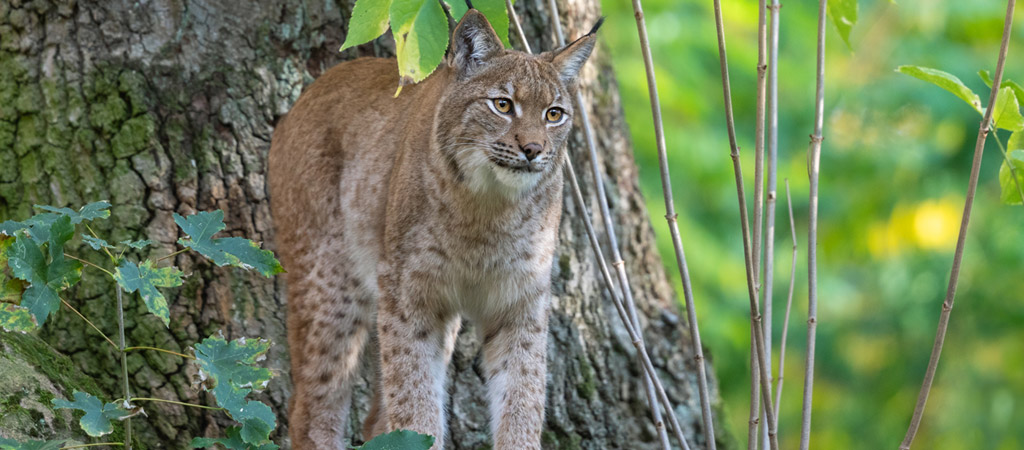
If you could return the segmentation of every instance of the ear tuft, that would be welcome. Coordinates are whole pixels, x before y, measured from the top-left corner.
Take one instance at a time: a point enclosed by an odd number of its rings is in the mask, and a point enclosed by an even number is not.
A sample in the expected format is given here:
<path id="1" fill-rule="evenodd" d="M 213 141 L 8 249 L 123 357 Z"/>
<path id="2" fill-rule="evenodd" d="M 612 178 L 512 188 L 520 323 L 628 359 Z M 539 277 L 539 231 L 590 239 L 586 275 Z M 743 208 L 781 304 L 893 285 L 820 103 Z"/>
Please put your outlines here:
<path id="1" fill-rule="evenodd" d="M 599 18 L 599 19 L 592 28 L 587 34 L 587 36 L 591 36 L 595 34 L 602 25 L 605 20 L 605 16 L 603 16 Z"/>
<path id="2" fill-rule="evenodd" d="M 475 9 L 471 1 L 472 0 L 466 0 L 466 4 L 469 10 Z"/>
<path id="3" fill-rule="evenodd" d="M 482 68 L 490 58 L 499 53 L 504 49 L 503 45 L 496 33 L 483 14 L 475 9 L 470 9 L 465 13 L 453 32 L 452 41 L 453 54 L 452 64 L 460 77 L 470 77 Z"/>

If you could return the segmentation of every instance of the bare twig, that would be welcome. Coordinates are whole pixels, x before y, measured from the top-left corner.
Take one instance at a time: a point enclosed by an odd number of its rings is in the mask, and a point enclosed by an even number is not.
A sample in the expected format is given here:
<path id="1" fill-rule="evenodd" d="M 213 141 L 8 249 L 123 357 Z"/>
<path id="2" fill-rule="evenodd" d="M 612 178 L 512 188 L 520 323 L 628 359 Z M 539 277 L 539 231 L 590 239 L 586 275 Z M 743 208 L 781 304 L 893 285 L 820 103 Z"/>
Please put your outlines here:
<path id="1" fill-rule="evenodd" d="M 764 261 L 762 282 L 763 322 L 769 382 L 772 382 L 773 322 L 774 253 L 777 163 L 778 111 L 778 87 L 777 83 L 779 27 L 779 14 L 780 6 L 777 0 L 772 0 L 768 8 L 771 14 L 769 24 L 767 91 L 767 146 L 765 215 Z M 768 449 L 767 434 L 767 427 L 761 435 L 762 442 L 761 448 Z M 778 399 L 776 399 L 775 414 L 778 419 Z"/>
<path id="2" fill-rule="evenodd" d="M 103 267 L 84 259 L 71 255 L 67 253 L 64 253 L 64 256 L 71 259 L 79 262 L 83 264 L 97 269 L 107 274 L 113 278 L 113 273 L 104 268 Z"/>
<path id="3" fill-rule="evenodd" d="M 712 450 L 716 448 L 713 422 L 706 376 L 706 370 L 688 269 L 683 246 L 679 233 L 671 185 L 662 117 L 652 56 L 642 6 L 640 0 L 632 0 L 642 54 L 644 61 L 657 148 L 664 201 L 666 206 L 666 216 L 682 282 L 687 312 L 688 324 L 692 334 L 691 342 L 698 368 L 698 379 L 702 409 L 702 417 L 707 437 L 707 449 Z"/>
<path id="4" fill-rule="evenodd" d="M 786 187 L 787 201 L 792 241 L 792 254 L 791 273 L 788 293 L 779 349 L 778 374 L 776 378 L 775 397 L 775 414 L 777 418 L 779 413 L 784 375 L 785 357 L 788 329 L 795 283 L 798 246 L 790 191 L 788 179 L 785 180 Z M 776 433 L 778 424 L 776 422 Z"/>
<path id="5" fill-rule="evenodd" d="M 766 0 L 759 0 L 758 7 L 758 53 L 755 119 L 755 162 L 753 212 L 753 242 L 752 259 L 755 290 L 755 295 L 761 295 L 760 263 L 762 256 L 763 211 L 762 206 L 764 194 L 764 161 L 766 89 L 766 71 L 767 35 Z M 767 349 L 767 333 L 763 332 L 764 322 L 762 322 L 762 332 L 765 336 L 766 365 L 767 371 L 751 371 L 752 384 L 756 386 L 758 377 L 770 377 L 771 370 L 770 363 L 770 353 Z M 751 416 L 757 416 L 759 410 L 764 416 L 763 407 L 760 401 L 752 401 L 750 405 Z M 767 428 L 763 419 L 754 430 Z M 753 334 L 751 348 L 752 354 L 756 346 L 756 342 Z M 758 435 L 750 435 L 750 440 L 756 442 Z M 752 443 L 751 448 L 757 448 Z M 751 394 L 756 399 L 757 395 Z"/>
<path id="6" fill-rule="evenodd" d="M 195 357 L 177 352 L 160 348 L 147 346 L 132 346 L 124 349 L 126 352 L 129 351 L 148 350 L 160 352 L 174 355 L 182 358 L 191 359 L 196 359 Z"/>
<path id="7" fill-rule="evenodd" d="M 67 446 L 60 447 L 60 450 L 64 450 L 84 448 L 92 447 L 109 446 L 124 446 L 124 443 L 116 442 L 104 442 L 102 443 L 81 444 L 77 445 Z"/>
<path id="8" fill-rule="evenodd" d="M 122 293 L 122 289 L 116 285 L 117 313 L 119 333 L 119 346 L 122 371 L 121 375 L 122 387 L 124 399 L 130 403 L 131 399 L 129 388 L 129 383 L 127 365 L 127 358 L 124 319 L 124 313 Z M 125 449 L 131 450 L 131 440 L 132 430 L 130 417 L 124 420 L 125 428 Z"/>
<path id="9" fill-rule="evenodd" d="M 602 252 L 581 192 L 576 175 L 571 163 L 567 161 L 563 167 L 570 182 L 574 202 L 577 206 L 601 272 L 607 288 L 612 298 L 617 311 L 629 336 L 641 359 L 643 369 L 650 375 L 659 399 L 666 411 L 672 428 L 683 449 L 689 450 L 689 446 L 682 433 L 682 429 L 674 413 L 671 403 L 666 394 L 644 344 L 637 331 L 633 326 L 629 314 L 616 290 Z"/>
<path id="10" fill-rule="evenodd" d="M 955 297 L 969 222 L 977 186 L 985 141 L 991 125 L 993 110 L 1002 79 L 1012 26 L 1015 6 L 1015 0 L 1008 0 L 1000 51 L 987 108 L 979 129 L 959 233 L 946 294 L 943 303 L 932 351 L 914 412 L 906 435 L 899 448 L 903 450 L 909 450 L 920 425 L 943 345 Z"/>
<path id="11" fill-rule="evenodd" d="M 107 341 L 111 345 L 115 348 L 119 350 L 119 346 L 116 344 L 92 322 L 87 318 L 79 311 L 62 298 L 60 298 L 62 304 L 71 310 L 89 325 Z"/>
<path id="12" fill-rule="evenodd" d="M 774 433 L 775 418 L 771 395 L 764 342 L 763 331 L 756 291 L 756 282 L 753 269 L 751 242 L 739 151 L 736 139 L 730 88 L 724 29 L 720 0 L 714 0 L 714 5 L 725 110 L 727 128 L 731 150 L 730 156 L 732 161 L 740 213 L 741 232 L 743 236 L 745 268 L 751 313 L 751 320 L 754 329 L 755 343 L 754 347 L 759 371 L 767 376 L 759 377 L 762 401 L 764 402 L 769 431 L 769 442 L 771 450 L 777 450 L 778 446 L 777 438 Z"/>
<path id="13" fill-rule="evenodd" d="M 177 401 L 158 398 L 131 398 L 131 402 L 146 401 L 162 403 L 166 403 L 189 407 L 212 410 L 226 411 L 226 408 L 217 407 L 213 407 L 191 403 Z"/>
<path id="14" fill-rule="evenodd" d="M 515 11 L 511 0 L 505 0 L 506 7 L 508 12 L 511 23 L 521 42 L 526 53 L 532 53 L 529 43 L 524 33 L 519 19 Z M 556 14 L 553 21 L 558 22 Z"/>
<path id="15" fill-rule="evenodd" d="M 173 257 L 186 252 L 190 249 L 184 248 L 161 257 L 157 258 L 154 262 L 156 263 L 169 258 L 173 258 Z"/>

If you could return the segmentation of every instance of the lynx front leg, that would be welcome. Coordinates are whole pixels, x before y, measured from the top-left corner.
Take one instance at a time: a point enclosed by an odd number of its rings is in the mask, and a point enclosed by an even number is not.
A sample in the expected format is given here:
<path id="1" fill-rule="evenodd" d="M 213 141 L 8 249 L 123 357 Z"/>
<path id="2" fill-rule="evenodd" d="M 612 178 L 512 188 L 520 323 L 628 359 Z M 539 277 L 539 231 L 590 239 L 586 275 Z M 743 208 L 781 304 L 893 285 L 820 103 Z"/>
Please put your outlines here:
<path id="1" fill-rule="evenodd" d="M 381 297 L 378 319 L 381 357 L 381 378 L 384 410 L 389 430 L 406 429 L 435 436 L 434 450 L 443 449 L 445 434 L 444 403 L 446 398 L 445 383 L 446 370 L 458 325 L 458 318 L 451 315 L 445 316 L 425 308 L 423 302 L 390 296 L 386 294 Z"/>
<path id="2" fill-rule="evenodd" d="M 492 430 L 496 450 L 540 450 L 540 437 L 544 419 L 547 325 L 547 293 L 534 299 L 515 316 L 485 327 L 484 348 L 485 367 L 488 378 L 488 396 L 490 405 Z"/>

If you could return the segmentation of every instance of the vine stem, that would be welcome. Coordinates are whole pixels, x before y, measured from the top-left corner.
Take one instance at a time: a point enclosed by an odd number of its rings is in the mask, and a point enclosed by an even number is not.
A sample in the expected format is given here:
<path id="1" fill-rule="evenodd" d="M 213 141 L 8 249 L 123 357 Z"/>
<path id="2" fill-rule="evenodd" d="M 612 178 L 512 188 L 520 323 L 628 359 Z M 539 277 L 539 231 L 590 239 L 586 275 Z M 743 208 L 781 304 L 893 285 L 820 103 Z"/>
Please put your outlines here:
<path id="1" fill-rule="evenodd" d="M 64 256 L 79 262 L 83 264 L 97 269 L 107 274 L 113 278 L 114 274 L 106 269 L 96 264 L 81 258 L 76 257 L 67 253 L 64 253 Z"/>
<path id="2" fill-rule="evenodd" d="M 777 437 L 774 432 L 775 426 L 775 417 L 769 381 L 763 329 L 761 325 L 762 318 L 760 313 L 753 269 L 751 241 L 739 150 L 736 140 L 732 106 L 724 28 L 720 0 L 714 0 L 714 7 L 718 44 L 720 68 L 721 72 L 727 129 L 731 151 L 730 155 L 732 162 L 739 206 L 741 230 L 743 240 L 745 268 L 753 331 L 755 344 L 752 349 L 755 354 L 759 372 L 765 376 L 759 376 L 761 396 L 765 408 L 768 430 L 768 439 L 771 450 L 778 450 Z"/>
<path id="3" fill-rule="evenodd" d="M 112 346 L 116 349 L 120 350 L 119 346 L 104 333 L 92 322 L 87 318 L 79 311 L 62 298 L 60 298 L 62 304 L 71 310 L 82 319 L 89 325 L 98 333 Z"/>
<path id="4" fill-rule="evenodd" d="M 705 359 L 703 353 L 691 283 L 685 253 L 679 232 L 672 190 L 662 116 L 653 60 L 641 0 L 632 0 L 632 4 L 645 68 L 653 125 L 655 133 L 663 195 L 666 211 L 666 217 L 682 282 L 688 322 L 692 337 L 691 344 L 698 370 L 698 382 L 707 450 L 716 449 L 714 429 L 706 371 Z M 606 206 L 607 202 L 603 198 L 601 204 L 610 236 L 614 233 Z M 592 149 L 592 161 L 595 177 L 599 175 L 595 155 Z M 669 409 L 669 417 L 674 423 L 676 419 L 674 413 Z M 624 269 L 620 267 L 622 281 L 626 284 Z M 681 440 L 681 432 L 675 424 L 677 434 Z M 598 179 L 599 189 L 603 194 L 602 184 Z M 617 246 L 613 246 L 614 252 L 618 253 Z"/>
<path id="5" fill-rule="evenodd" d="M 762 288 L 765 341 L 769 382 L 772 383 L 773 325 L 773 303 L 776 207 L 778 119 L 778 54 L 780 5 L 777 0 L 771 0 L 768 10 L 770 11 L 768 51 L 767 96 L 767 145 L 765 215 L 764 262 Z M 768 448 L 768 431 L 766 426 L 761 436 L 762 448 Z M 775 400 L 775 414 L 778 421 L 778 399 Z M 765 424 L 767 421 L 766 416 L 762 414 Z"/>
<path id="6" fill-rule="evenodd" d="M 60 447 L 60 450 L 76 449 L 81 448 L 93 447 L 106 446 L 124 446 L 124 443 L 116 442 L 105 442 L 101 443 L 95 443 L 74 445 L 70 446 L 66 446 Z"/>
<path id="7" fill-rule="evenodd" d="M 1013 164 L 1009 158 L 1009 154 L 999 138 L 997 130 L 994 126 L 990 126 L 990 131 L 1002 154 L 1004 161 L 1009 169 L 1012 178 L 1017 188 L 1019 196 L 1021 197 L 1022 204 L 1024 204 L 1024 191 L 1019 181 L 1017 171 Z"/>
<path id="8" fill-rule="evenodd" d="M 184 358 L 189 359 L 197 359 L 193 356 L 192 356 L 160 348 L 147 346 L 132 346 L 124 349 L 124 351 L 151 350 L 165 353 L 170 354 Z"/>
<path id="9" fill-rule="evenodd" d="M 647 352 L 645 345 L 637 330 L 633 326 L 629 315 L 614 285 L 589 214 L 586 208 L 576 175 L 571 163 L 567 161 L 563 166 L 570 183 L 574 201 L 579 211 L 603 278 L 622 322 L 641 360 L 642 367 L 650 376 L 657 394 L 670 420 L 670 424 L 677 439 L 684 450 L 689 450 L 690 448 L 683 434 L 682 429 L 675 415 L 674 410 Z"/>
<path id="10" fill-rule="evenodd" d="M 189 249 L 185 248 L 186 249 L 181 249 L 179 250 L 164 256 L 156 259 L 154 262 L 159 262 L 166 259 L 171 258 L 180 254 L 187 252 Z"/>
<path id="11" fill-rule="evenodd" d="M 1001 45 L 989 100 L 977 137 L 962 218 L 946 294 L 943 303 L 932 350 L 911 421 L 904 439 L 900 445 L 900 450 L 909 450 L 919 428 L 938 364 L 954 302 L 969 223 L 978 181 L 984 146 L 991 124 L 993 109 L 1002 80 L 1005 61 L 1008 49 L 1016 0 L 1008 0 Z"/>
<path id="12" fill-rule="evenodd" d="M 212 410 L 216 410 L 225 411 L 225 409 L 220 407 L 213 407 L 202 405 L 157 398 L 132 398 L 131 400 L 132 402 L 145 401 L 174 404 L 184 406 Z"/>
<path id="13" fill-rule="evenodd" d="M 118 321 L 121 363 L 122 372 L 121 374 L 124 399 L 129 403 L 132 401 L 129 390 L 129 382 L 127 364 L 127 357 L 125 335 L 124 317 L 122 291 L 121 287 L 115 287 L 116 291 L 117 305 L 117 315 Z M 125 449 L 131 450 L 131 436 L 132 432 L 131 421 L 131 417 L 124 419 L 125 427 Z"/>
<path id="14" fill-rule="evenodd" d="M 110 252 L 106 247 L 101 247 L 103 251 L 107 254 L 110 259 L 112 263 L 116 264 L 117 260 Z M 83 223 L 92 236 L 97 239 L 101 239 L 98 236 L 87 223 Z"/>
<path id="15" fill-rule="evenodd" d="M 821 146 L 823 139 L 825 64 L 825 28 L 827 13 L 827 0 L 820 0 L 818 16 L 815 114 L 814 133 L 810 139 L 809 157 L 808 161 L 809 191 L 808 254 L 808 316 L 807 347 L 803 396 L 800 450 L 809 450 L 813 393 L 817 315 L 817 237 L 820 163 Z"/>
<path id="16" fill-rule="evenodd" d="M 781 334 L 779 349 L 778 374 L 776 378 L 775 397 L 775 414 L 778 418 L 779 413 L 784 375 L 785 357 L 788 329 L 795 283 L 797 263 L 798 246 L 789 183 L 788 179 L 785 179 L 786 192 L 792 242 L 792 259 L 788 295 Z M 776 422 L 776 434 L 778 424 Z"/>

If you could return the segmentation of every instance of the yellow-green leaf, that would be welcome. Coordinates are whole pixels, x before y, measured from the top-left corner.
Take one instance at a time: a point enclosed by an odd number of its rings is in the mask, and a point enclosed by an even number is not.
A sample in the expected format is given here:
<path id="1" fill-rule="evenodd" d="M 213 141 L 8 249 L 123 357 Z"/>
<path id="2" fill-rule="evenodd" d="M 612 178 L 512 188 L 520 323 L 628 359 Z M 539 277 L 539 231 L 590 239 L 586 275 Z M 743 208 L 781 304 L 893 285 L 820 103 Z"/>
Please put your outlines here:
<path id="1" fill-rule="evenodd" d="M 983 114 L 984 111 L 979 96 L 972 91 L 957 77 L 944 71 L 920 66 L 904 65 L 897 68 L 898 72 L 912 76 L 940 87 L 952 93 L 966 102 L 974 108 L 978 112 Z"/>
<path id="2" fill-rule="evenodd" d="M 853 27 L 857 23 L 858 8 L 858 4 L 857 0 L 830 0 L 827 7 L 829 15 L 838 32 L 848 47 L 852 47 L 849 37 Z"/>
<path id="3" fill-rule="evenodd" d="M 447 19 L 441 6 L 436 0 L 393 0 L 390 10 L 390 20 L 395 40 L 400 79 L 399 86 L 412 84 L 423 80 L 433 72 L 442 60 L 448 45 L 449 36 Z"/>
<path id="4" fill-rule="evenodd" d="M 997 95 L 996 103 L 993 109 L 993 122 L 996 127 L 1013 131 L 1020 131 L 1024 130 L 1024 117 L 1020 112 L 1020 106 L 1016 95 L 1011 87 L 1007 86 L 1000 89 Z"/>
<path id="5" fill-rule="evenodd" d="M 36 320 L 29 309 L 9 303 L 0 303 L 0 327 L 9 332 L 13 331 L 22 332 L 32 331 L 38 327 Z"/>
<path id="6" fill-rule="evenodd" d="M 119 420 L 131 414 L 130 412 L 113 403 L 103 403 L 92 395 L 79 391 L 74 391 L 74 402 L 60 399 L 53 399 L 54 409 L 76 409 L 86 412 L 80 420 L 80 425 L 87 434 L 94 437 L 102 436 L 113 432 L 111 420 Z"/>
<path id="7" fill-rule="evenodd" d="M 485 16 L 507 49 L 510 48 L 509 35 L 510 24 L 504 0 L 473 0 L 473 6 Z M 459 21 L 464 14 L 468 11 L 468 7 L 464 1 L 460 0 L 445 1 L 451 7 L 450 11 L 455 21 Z"/>
<path id="8" fill-rule="evenodd" d="M 380 36 L 387 30 L 389 22 L 389 12 L 391 5 L 391 0 L 359 0 L 355 3 L 349 23 L 349 29 L 345 40 L 339 51 L 343 51 L 348 48 L 368 42 Z"/>
<path id="9" fill-rule="evenodd" d="M 165 298 L 157 287 L 176 287 L 182 284 L 182 272 L 174 267 L 155 268 L 152 261 L 146 260 L 140 266 L 128 261 L 123 261 L 114 274 L 114 279 L 125 291 L 130 293 L 138 291 L 142 297 L 149 311 L 157 316 L 164 322 L 165 326 L 169 326 L 169 309 Z"/>
<path id="10" fill-rule="evenodd" d="M 1008 158 L 1013 167 L 1012 172 L 1006 160 L 1003 161 L 999 173 L 999 179 L 1001 190 L 1001 201 L 1005 204 L 1014 205 L 1018 205 L 1022 204 L 1021 192 L 1017 185 L 1024 187 L 1024 150 L 1013 150 L 1008 153 Z M 1016 183 L 1014 180 L 1014 171 L 1016 175 Z"/>

